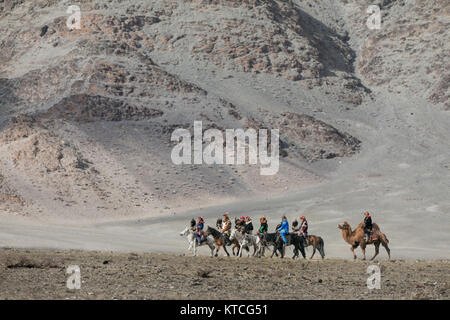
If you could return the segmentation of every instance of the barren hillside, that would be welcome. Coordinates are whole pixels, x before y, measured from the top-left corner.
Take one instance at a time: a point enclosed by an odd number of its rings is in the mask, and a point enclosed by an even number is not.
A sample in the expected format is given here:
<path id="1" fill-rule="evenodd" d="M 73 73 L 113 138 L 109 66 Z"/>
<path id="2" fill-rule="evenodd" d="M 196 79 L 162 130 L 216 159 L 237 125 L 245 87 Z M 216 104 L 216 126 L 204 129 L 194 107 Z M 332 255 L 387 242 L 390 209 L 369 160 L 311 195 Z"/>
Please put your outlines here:
<path id="1" fill-rule="evenodd" d="M 232 214 L 265 214 L 277 220 L 282 213 L 293 217 L 306 213 L 322 234 L 329 232 L 332 244 L 341 240 L 335 230 L 337 221 L 359 222 L 362 209 L 374 210 L 377 218 L 409 252 L 426 251 L 428 245 L 415 238 L 407 245 L 410 230 L 417 231 L 425 218 L 427 228 L 433 229 L 433 247 L 439 257 L 448 244 L 450 171 L 449 152 L 449 3 L 437 0 L 393 1 L 274 0 L 80 1 L 76 3 L 52 0 L 22 1 L 0 1 L 0 216 L 6 220 L 14 216 L 33 221 L 85 222 L 180 215 L 179 227 L 203 207 L 220 206 L 205 213 L 211 220 L 225 210 L 233 210 Z M 280 130 L 280 170 L 275 176 L 261 176 L 257 165 L 174 165 L 170 157 L 172 148 L 171 133 L 178 128 L 193 130 L 193 122 L 202 120 L 204 129 L 248 128 Z M 381 30 L 369 30 L 366 25 L 368 4 L 379 4 L 382 15 Z M 81 29 L 69 30 L 67 7 L 73 3 L 81 8 Z"/>

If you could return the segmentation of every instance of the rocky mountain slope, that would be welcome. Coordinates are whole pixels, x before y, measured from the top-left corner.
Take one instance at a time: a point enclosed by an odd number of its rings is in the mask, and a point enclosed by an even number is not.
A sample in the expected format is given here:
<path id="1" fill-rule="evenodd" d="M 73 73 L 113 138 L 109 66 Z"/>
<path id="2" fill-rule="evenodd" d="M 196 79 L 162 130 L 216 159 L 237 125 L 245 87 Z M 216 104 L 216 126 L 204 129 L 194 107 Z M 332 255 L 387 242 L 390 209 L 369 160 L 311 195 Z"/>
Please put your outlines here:
<path id="1" fill-rule="evenodd" d="M 77 220 L 128 218 L 165 214 L 252 197 L 264 197 L 323 184 L 332 179 L 342 161 L 358 161 L 360 151 L 371 149 L 371 134 L 361 129 L 361 119 L 372 113 L 382 114 L 383 110 L 391 110 L 378 98 L 385 93 L 395 95 L 404 106 L 418 97 L 434 108 L 437 115 L 449 108 L 448 82 L 449 78 L 448 39 L 449 5 L 439 1 L 378 1 L 382 11 L 383 24 L 381 30 L 369 30 L 365 25 L 369 1 L 182 0 L 174 1 L 77 1 L 81 11 L 81 29 L 70 30 L 66 24 L 70 2 L 53 0 L 25 1 L 0 1 L 0 208 L 4 214 L 17 214 L 35 218 Z M 177 128 L 193 129 L 194 120 L 203 120 L 203 128 L 280 128 L 281 162 L 279 174 L 272 176 L 259 176 L 259 166 L 218 166 L 174 165 L 169 157 L 172 148 L 171 133 Z M 408 124 L 389 124 L 389 120 L 379 119 L 372 121 L 400 131 Z M 383 104 L 378 111 L 368 109 L 375 103 Z"/>

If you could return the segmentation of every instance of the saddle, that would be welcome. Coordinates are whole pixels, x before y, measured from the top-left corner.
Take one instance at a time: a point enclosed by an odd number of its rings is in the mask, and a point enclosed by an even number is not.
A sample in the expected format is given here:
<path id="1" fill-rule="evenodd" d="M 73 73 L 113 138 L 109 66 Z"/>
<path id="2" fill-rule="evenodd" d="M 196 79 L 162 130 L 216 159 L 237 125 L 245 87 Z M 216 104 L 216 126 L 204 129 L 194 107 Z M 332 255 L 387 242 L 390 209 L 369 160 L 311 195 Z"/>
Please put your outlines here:
<path id="1" fill-rule="evenodd" d="M 369 240 L 370 240 L 374 241 L 379 239 L 379 237 L 377 233 L 373 231 L 372 230 L 369 234 Z"/>

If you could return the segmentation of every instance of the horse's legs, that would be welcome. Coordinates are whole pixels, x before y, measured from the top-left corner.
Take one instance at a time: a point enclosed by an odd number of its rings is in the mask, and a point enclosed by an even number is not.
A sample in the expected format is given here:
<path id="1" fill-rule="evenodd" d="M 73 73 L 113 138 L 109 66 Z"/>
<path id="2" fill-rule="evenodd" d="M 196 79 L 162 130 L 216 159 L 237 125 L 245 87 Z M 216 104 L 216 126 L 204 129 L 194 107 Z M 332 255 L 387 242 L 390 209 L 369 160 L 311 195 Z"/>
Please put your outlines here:
<path id="1" fill-rule="evenodd" d="M 313 259 L 313 255 L 314 257 L 316 250 L 316 248 L 313 244 L 313 252 L 310 258 L 311 259 Z"/>
<path id="2" fill-rule="evenodd" d="M 286 245 L 285 247 L 284 243 L 285 242 L 283 242 L 280 247 L 279 249 L 281 257 L 279 258 L 284 258 L 285 252 Z"/>
<path id="3" fill-rule="evenodd" d="M 295 254 L 293 256 L 292 259 L 296 259 L 294 258 L 298 257 L 298 251 L 297 247 L 294 247 L 293 253 Z"/>
<path id="4" fill-rule="evenodd" d="M 374 243 L 375 249 L 375 253 L 373 257 L 372 256 L 371 260 L 375 260 L 374 259 L 379 253 L 379 247 L 380 243 L 381 242 L 377 241 L 375 242 Z"/>
<path id="5" fill-rule="evenodd" d="M 273 251 L 271 257 L 272 259 L 273 257 L 273 256 L 275 253 L 278 257 L 278 254 L 276 252 L 278 249 L 275 243 L 273 247 Z"/>
<path id="6" fill-rule="evenodd" d="M 215 245 L 214 247 L 214 242 L 211 241 L 210 243 L 208 240 L 207 244 L 209 247 L 211 251 L 211 257 L 215 256 L 214 255 Z"/>
<path id="7" fill-rule="evenodd" d="M 301 244 L 300 245 L 300 251 L 304 259 L 306 259 L 305 247 Z"/>
<path id="8" fill-rule="evenodd" d="M 242 243 L 239 250 L 239 257 L 242 257 L 242 250 L 244 245 Z"/>
<path id="9" fill-rule="evenodd" d="M 227 256 L 231 256 L 230 255 L 227 250 L 224 241 L 223 244 L 223 248 Z"/>
<path id="10" fill-rule="evenodd" d="M 257 257 L 260 258 L 261 258 L 262 247 L 263 249 L 261 242 L 257 244 L 258 248 L 258 252 Z"/>
<path id="11" fill-rule="evenodd" d="M 390 261 L 390 250 L 388 246 L 387 242 L 382 242 L 382 244 L 386 250 L 388 254 L 389 259 Z"/>
<path id="12" fill-rule="evenodd" d="M 196 256 L 196 241 L 194 238 L 193 247 L 193 256 Z"/>

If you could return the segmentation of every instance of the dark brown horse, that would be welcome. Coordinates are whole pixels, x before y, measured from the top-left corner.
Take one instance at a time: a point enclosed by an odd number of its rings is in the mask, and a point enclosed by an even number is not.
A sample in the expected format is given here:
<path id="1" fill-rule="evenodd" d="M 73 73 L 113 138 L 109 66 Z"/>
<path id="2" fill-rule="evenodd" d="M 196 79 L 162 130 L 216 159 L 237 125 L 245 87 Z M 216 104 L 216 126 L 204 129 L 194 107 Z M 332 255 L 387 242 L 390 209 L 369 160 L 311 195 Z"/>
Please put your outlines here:
<path id="1" fill-rule="evenodd" d="M 225 240 L 222 235 L 219 231 L 209 226 L 208 227 L 205 233 L 207 234 L 205 235 L 211 235 L 214 239 L 214 241 L 216 248 L 215 256 L 217 257 L 218 256 L 218 252 L 221 246 L 224 250 L 227 256 L 230 256 L 226 248 Z"/>

